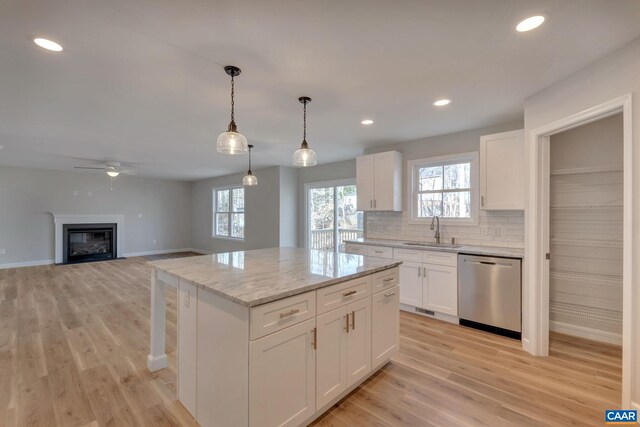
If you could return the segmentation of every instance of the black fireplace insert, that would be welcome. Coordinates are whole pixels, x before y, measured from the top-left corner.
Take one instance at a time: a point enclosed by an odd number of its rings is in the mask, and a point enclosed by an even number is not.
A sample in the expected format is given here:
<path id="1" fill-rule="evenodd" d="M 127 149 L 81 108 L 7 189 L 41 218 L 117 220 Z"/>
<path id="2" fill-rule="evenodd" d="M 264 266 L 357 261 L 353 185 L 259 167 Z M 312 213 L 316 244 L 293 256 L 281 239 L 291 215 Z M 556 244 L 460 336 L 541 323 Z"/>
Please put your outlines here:
<path id="1" fill-rule="evenodd" d="M 66 264 L 97 261 L 113 259 L 117 258 L 117 251 L 116 238 L 117 224 L 113 223 L 105 223 L 101 224 L 67 224 L 63 225 L 63 263 Z"/>

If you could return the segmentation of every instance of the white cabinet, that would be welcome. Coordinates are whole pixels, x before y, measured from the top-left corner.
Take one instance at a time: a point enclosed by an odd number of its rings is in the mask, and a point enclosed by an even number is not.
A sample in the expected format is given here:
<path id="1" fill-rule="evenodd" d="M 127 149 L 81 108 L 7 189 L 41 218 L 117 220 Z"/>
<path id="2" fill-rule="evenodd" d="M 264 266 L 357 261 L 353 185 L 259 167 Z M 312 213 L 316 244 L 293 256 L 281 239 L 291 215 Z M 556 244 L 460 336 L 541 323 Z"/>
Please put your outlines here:
<path id="1" fill-rule="evenodd" d="M 405 261 L 400 266 L 400 296 L 399 303 L 417 307 L 422 307 L 423 299 L 422 263 Z"/>
<path id="2" fill-rule="evenodd" d="M 193 283 L 180 279 L 178 287 L 178 305 L 177 309 L 178 323 L 178 331 L 177 338 L 179 351 L 177 357 L 178 372 L 177 381 L 177 390 L 178 398 L 190 413 L 196 414 L 196 407 L 197 385 L 196 381 L 197 345 L 197 328 L 197 287 Z"/>
<path id="3" fill-rule="evenodd" d="M 371 297 L 348 304 L 347 309 L 347 314 L 350 318 L 350 323 L 347 334 L 347 384 L 349 388 L 360 380 L 367 376 L 371 370 Z"/>
<path id="4" fill-rule="evenodd" d="M 407 249 L 396 249 L 393 258 L 404 261 L 400 267 L 400 282 L 399 287 L 400 295 L 399 302 L 403 304 L 453 316 L 457 316 L 458 310 L 457 261 L 457 254 L 444 252 L 411 250 Z"/>
<path id="5" fill-rule="evenodd" d="M 255 341 L 250 342 L 250 374 L 249 378 L 250 390 L 250 427 L 297 426 L 315 413 L 315 383 L 316 375 L 314 341 L 314 331 L 316 319 L 314 318 L 274 333 Z"/>
<path id="6" fill-rule="evenodd" d="M 383 364 L 399 349 L 399 312 L 398 308 L 400 287 L 396 286 L 395 287 L 385 290 L 373 295 L 372 300 L 372 330 L 377 331 L 372 336 L 372 370 Z"/>
<path id="7" fill-rule="evenodd" d="M 482 136 L 480 140 L 480 173 L 481 209 L 490 210 L 524 210 L 525 177 L 524 172 L 525 167 L 524 152 L 524 130 L 517 130 L 497 134 Z"/>
<path id="8" fill-rule="evenodd" d="M 457 267 L 429 264 L 425 264 L 423 271 L 424 272 L 423 302 L 422 307 L 429 310 L 454 316 L 458 315 Z"/>
<path id="9" fill-rule="evenodd" d="M 321 315 L 317 316 L 317 343 L 316 368 L 317 386 L 316 395 L 317 401 L 316 405 L 318 409 L 332 401 L 349 387 L 357 383 L 371 372 L 371 298 L 367 297 Z"/>
<path id="10" fill-rule="evenodd" d="M 357 157 L 356 162 L 357 200 L 358 210 L 367 211 L 402 211 L 402 154 L 395 151 L 390 151 Z"/>

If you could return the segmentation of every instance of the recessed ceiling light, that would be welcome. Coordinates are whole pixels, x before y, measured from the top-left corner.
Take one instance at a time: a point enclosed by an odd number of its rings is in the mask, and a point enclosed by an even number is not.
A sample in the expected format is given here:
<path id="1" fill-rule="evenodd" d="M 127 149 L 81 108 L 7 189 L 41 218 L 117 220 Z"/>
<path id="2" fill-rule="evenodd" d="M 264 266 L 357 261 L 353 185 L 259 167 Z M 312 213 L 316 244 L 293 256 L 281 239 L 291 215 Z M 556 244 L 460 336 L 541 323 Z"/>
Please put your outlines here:
<path id="1" fill-rule="evenodd" d="M 374 121 L 370 119 L 366 119 L 361 121 L 361 124 L 366 125 L 370 125 L 374 123 Z"/>
<path id="2" fill-rule="evenodd" d="M 438 99 L 432 104 L 435 106 L 440 107 L 448 105 L 452 102 L 451 101 L 450 99 Z"/>
<path id="3" fill-rule="evenodd" d="M 535 15 L 537 16 L 532 16 L 523 20 L 516 27 L 517 32 L 525 32 L 530 31 L 540 26 L 545 21 L 545 17 L 541 15 Z"/>
<path id="4" fill-rule="evenodd" d="M 59 44 L 53 41 L 47 39 L 41 38 L 34 38 L 34 43 L 43 48 L 51 51 L 58 52 L 62 51 L 63 47 Z"/>

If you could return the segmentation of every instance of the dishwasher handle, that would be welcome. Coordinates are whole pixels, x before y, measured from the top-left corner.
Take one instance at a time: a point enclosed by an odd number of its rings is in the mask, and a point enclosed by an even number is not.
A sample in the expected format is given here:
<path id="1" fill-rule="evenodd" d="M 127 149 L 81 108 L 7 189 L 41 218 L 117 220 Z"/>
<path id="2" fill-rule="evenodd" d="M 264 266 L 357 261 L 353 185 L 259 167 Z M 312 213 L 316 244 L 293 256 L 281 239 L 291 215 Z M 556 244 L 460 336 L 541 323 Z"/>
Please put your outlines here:
<path id="1" fill-rule="evenodd" d="M 501 263 L 488 261 L 476 261 L 466 260 L 464 261 L 470 264 L 481 265 L 489 265 L 499 267 L 506 267 L 511 268 L 512 264 Z"/>

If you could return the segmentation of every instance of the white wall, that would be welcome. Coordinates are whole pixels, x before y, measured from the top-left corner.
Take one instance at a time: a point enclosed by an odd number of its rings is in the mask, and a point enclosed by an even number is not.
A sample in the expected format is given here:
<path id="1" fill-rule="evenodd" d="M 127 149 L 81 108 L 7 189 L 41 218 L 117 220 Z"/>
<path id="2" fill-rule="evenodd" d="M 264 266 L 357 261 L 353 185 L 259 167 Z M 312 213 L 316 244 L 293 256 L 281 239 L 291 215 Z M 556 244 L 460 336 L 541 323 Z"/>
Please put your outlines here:
<path id="1" fill-rule="evenodd" d="M 297 247 L 297 213 L 299 206 L 301 207 L 303 202 L 299 203 L 297 190 L 298 178 L 298 170 L 290 167 L 280 167 L 280 182 L 279 188 L 280 206 L 279 210 L 280 218 L 280 246 L 293 247 Z"/>
<path id="2" fill-rule="evenodd" d="M 632 208 L 635 227 L 633 231 L 633 252 L 636 256 L 632 263 L 632 294 L 624 303 L 625 309 L 632 310 L 632 318 L 630 327 L 631 343 L 629 364 L 631 383 L 630 400 L 640 406 L 640 220 L 640 131 L 640 43 L 640 39 L 636 39 L 625 47 L 573 74 L 527 99 L 525 103 L 525 126 L 526 136 L 532 130 L 624 95 L 631 93 L 633 97 L 633 174 L 634 202 Z M 525 216 L 525 234 L 529 227 L 529 218 Z M 527 137 L 527 156 L 530 152 L 530 142 Z M 528 315 L 525 305 L 525 320 Z"/>
<path id="3" fill-rule="evenodd" d="M 393 150 L 403 152 L 403 212 L 375 212 L 367 213 L 365 231 L 366 237 L 373 238 L 405 240 L 410 241 L 425 241 L 434 240 L 434 232 L 429 230 L 428 226 L 420 224 L 410 224 L 410 214 L 407 209 L 409 199 L 407 177 L 407 161 L 412 160 L 469 152 L 479 152 L 479 136 L 522 128 L 523 122 L 512 123 L 439 136 L 408 142 L 389 144 L 364 150 L 366 154 Z M 524 211 L 487 211 L 479 210 L 477 225 L 458 225 L 446 224 L 445 220 L 441 225 L 441 239 L 448 242 L 452 237 L 460 244 L 522 248 L 524 244 Z"/>
<path id="4" fill-rule="evenodd" d="M 294 211 L 297 206 L 297 200 L 289 194 L 285 194 L 281 203 L 281 194 L 283 190 L 290 192 L 295 186 L 295 170 L 278 166 L 252 171 L 258 179 L 258 187 L 245 187 L 245 237 L 244 241 L 216 238 L 212 236 L 213 228 L 213 193 L 211 189 L 232 186 L 241 186 L 244 173 L 235 174 L 192 182 L 192 196 L 191 241 L 194 248 L 214 253 L 241 250 L 247 250 L 292 245 L 296 240 L 295 225 L 287 223 L 281 223 L 281 219 L 288 221 L 296 216 Z"/>
<path id="5" fill-rule="evenodd" d="M 109 178 L 103 173 L 65 172 L 0 166 L 0 248 L 7 252 L 0 256 L 0 266 L 28 263 L 54 261 L 54 231 L 53 218 L 49 212 L 68 214 L 90 214 L 125 213 L 124 256 L 128 253 L 190 248 L 189 223 L 191 215 L 191 183 L 121 175 L 116 180 L 114 190 L 110 190 Z"/>

